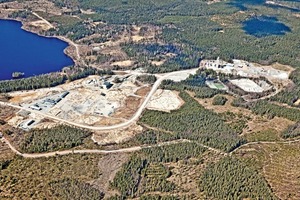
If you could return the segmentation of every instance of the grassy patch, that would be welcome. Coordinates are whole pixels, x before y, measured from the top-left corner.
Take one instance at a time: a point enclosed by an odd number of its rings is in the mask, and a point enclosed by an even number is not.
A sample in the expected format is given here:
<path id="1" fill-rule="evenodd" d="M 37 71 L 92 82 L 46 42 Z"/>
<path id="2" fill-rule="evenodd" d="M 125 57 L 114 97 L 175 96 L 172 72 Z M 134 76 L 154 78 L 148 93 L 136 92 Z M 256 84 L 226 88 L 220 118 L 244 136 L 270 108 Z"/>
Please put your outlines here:
<path id="1" fill-rule="evenodd" d="M 245 135 L 245 139 L 249 142 L 266 141 L 280 141 L 279 132 L 273 129 L 269 129 L 267 130 L 261 131 L 253 133 L 250 133 Z"/>

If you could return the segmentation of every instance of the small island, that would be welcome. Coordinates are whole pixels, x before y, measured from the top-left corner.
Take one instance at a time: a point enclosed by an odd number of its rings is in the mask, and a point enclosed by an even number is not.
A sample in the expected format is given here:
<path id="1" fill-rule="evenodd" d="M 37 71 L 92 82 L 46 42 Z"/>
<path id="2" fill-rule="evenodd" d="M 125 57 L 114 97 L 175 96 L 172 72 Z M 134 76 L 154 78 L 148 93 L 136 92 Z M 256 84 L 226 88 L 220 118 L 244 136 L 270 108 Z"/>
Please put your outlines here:
<path id="1" fill-rule="evenodd" d="M 16 79 L 24 77 L 25 73 L 21 72 L 13 72 L 12 74 L 12 78 Z"/>

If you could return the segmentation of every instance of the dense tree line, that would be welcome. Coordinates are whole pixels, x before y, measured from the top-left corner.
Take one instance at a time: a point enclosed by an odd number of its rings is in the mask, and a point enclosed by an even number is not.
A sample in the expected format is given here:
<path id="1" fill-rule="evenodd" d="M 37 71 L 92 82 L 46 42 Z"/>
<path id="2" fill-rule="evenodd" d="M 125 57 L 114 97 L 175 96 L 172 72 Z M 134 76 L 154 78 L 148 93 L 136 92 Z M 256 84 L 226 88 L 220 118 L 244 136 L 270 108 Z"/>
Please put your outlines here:
<path id="1" fill-rule="evenodd" d="M 261 177 L 259 173 L 247 166 L 243 163 L 237 159 L 230 157 L 225 157 L 216 163 L 211 165 L 207 167 L 205 171 L 202 175 L 200 181 L 200 190 L 204 192 L 209 198 L 220 199 L 226 199 L 230 200 L 237 199 L 263 199 L 270 200 L 277 199 L 273 193 L 265 180 Z"/>
<path id="2" fill-rule="evenodd" d="M 18 19 L 16 18 L 21 18 L 25 19 L 29 16 L 32 16 L 30 11 L 24 10 L 19 10 L 21 11 L 16 11 L 11 13 L 10 15 L 9 13 L 9 18 Z"/>
<path id="3" fill-rule="evenodd" d="M 180 160 L 186 160 L 193 157 L 198 157 L 202 155 L 206 150 L 205 148 L 200 146 L 195 143 L 182 143 L 178 144 L 169 145 L 166 147 L 162 147 L 150 148 L 148 149 L 146 148 L 141 151 L 146 154 L 147 158 L 150 162 L 176 162 Z"/>
<path id="4" fill-rule="evenodd" d="M 225 105 L 228 100 L 226 97 L 218 95 L 219 96 L 214 97 L 213 101 L 212 102 L 213 105 Z"/>
<path id="5" fill-rule="evenodd" d="M 139 199 L 142 200 L 179 200 L 180 198 L 176 196 L 168 196 L 152 195 L 146 195 L 144 196 L 143 196 Z"/>
<path id="6" fill-rule="evenodd" d="M 182 91 L 186 90 L 195 93 L 194 97 L 199 98 L 210 98 L 220 93 L 224 93 L 223 91 L 215 89 L 212 89 L 207 86 L 202 84 L 199 82 L 191 82 L 188 80 L 180 82 L 175 82 L 171 80 L 163 80 L 161 86 L 159 86 L 163 89 L 174 90 Z"/>
<path id="7" fill-rule="evenodd" d="M 286 118 L 293 121 L 300 121 L 300 114 L 299 109 L 294 108 L 290 108 L 277 105 L 272 103 L 265 100 L 261 100 L 263 101 L 254 102 L 256 103 L 250 105 L 249 107 L 255 114 L 264 115 L 271 119 L 275 117 L 275 116 L 280 117 Z"/>
<path id="8" fill-rule="evenodd" d="M 290 85 L 275 96 L 272 97 L 271 100 L 276 101 L 283 103 L 285 103 L 291 106 L 296 106 L 295 103 L 299 98 L 300 100 L 300 70 L 296 69 L 298 70 L 293 71 L 290 76 L 289 78 L 293 81 L 293 84 L 290 84 Z"/>
<path id="9" fill-rule="evenodd" d="M 0 171 L 7 168 L 9 165 L 11 161 L 12 160 L 0 160 Z"/>
<path id="10" fill-rule="evenodd" d="M 130 160 L 124 165 L 120 171 L 118 171 L 112 183 L 111 182 L 111 186 L 119 190 L 121 194 L 122 198 L 127 197 L 134 197 L 134 194 L 137 192 L 139 183 L 141 178 L 142 171 L 147 165 L 147 161 L 137 156 L 132 156 Z"/>
<path id="11" fill-rule="evenodd" d="M 99 200 L 103 199 L 104 195 L 104 193 L 87 183 L 79 181 L 75 179 L 66 178 L 66 179 L 59 180 L 55 181 L 49 183 L 50 187 L 50 193 L 52 198 L 61 199 L 70 199 L 95 200 Z"/>
<path id="12" fill-rule="evenodd" d="M 171 174 L 170 170 L 162 164 L 158 163 L 151 163 L 143 170 L 142 174 L 142 178 L 140 182 L 139 187 L 138 194 L 144 194 L 150 192 L 157 192 L 155 191 L 164 192 L 169 192 L 173 191 L 176 187 L 176 185 L 172 182 L 168 181 L 167 178 L 169 178 Z"/>
<path id="13" fill-rule="evenodd" d="M 140 44 L 132 43 L 123 44 L 122 49 L 126 52 L 128 56 L 134 59 L 139 61 L 137 67 L 141 67 L 146 69 L 148 73 L 158 73 L 169 72 L 182 69 L 187 69 L 197 67 L 199 64 L 199 60 L 200 56 L 199 51 L 193 47 L 187 45 L 181 46 L 176 46 L 172 44 L 168 44 L 162 45 L 157 43 L 151 44 L 146 44 L 138 43 Z M 156 61 L 164 60 L 164 63 L 162 65 L 158 66 L 151 64 L 151 61 Z"/>
<path id="14" fill-rule="evenodd" d="M 167 113 L 159 111 L 154 111 L 146 110 L 139 121 L 150 126 L 155 127 L 176 133 L 182 138 L 198 141 L 209 146 L 221 149 L 225 151 L 230 151 L 242 144 L 245 141 L 241 140 L 236 132 L 228 125 L 225 122 L 219 115 L 211 111 L 204 108 L 195 100 L 186 93 L 181 91 L 180 96 L 186 103 L 178 110 Z"/>
<path id="15" fill-rule="evenodd" d="M 60 75 L 59 73 L 52 73 L 54 74 L 41 75 L 33 77 L 6 81 L 0 81 L 0 92 L 3 93 L 14 91 L 25 90 L 31 90 L 35 89 L 52 87 L 65 83 L 66 79 L 68 78 L 64 75 Z"/>
<path id="16" fill-rule="evenodd" d="M 170 141 L 172 140 L 176 140 L 180 138 L 180 137 L 178 134 L 174 133 L 169 133 L 157 131 L 151 130 L 147 130 L 137 135 L 131 140 L 134 140 L 138 142 L 140 144 L 156 144 L 160 142 Z"/>
<path id="17" fill-rule="evenodd" d="M 4 81 L 0 81 L 0 93 L 4 93 L 8 92 L 24 90 L 32 90 L 42 88 L 54 87 L 61 84 L 65 83 L 67 80 L 72 81 L 83 78 L 87 77 L 90 75 L 101 75 L 108 74 L 106 75 L 111 75 L 114 73 L 110 70 L 101 70 L 90 67 L 77 68 L 73 67 L 75 68 L 71 68 L 67 74 L 58 73 L 54 73 L 36 76 L 27 78 L 12 80 Z"/>
<path id="18" fill-rule="evenodd" d="M 47 129 L 41 129 L 33 130 L 27 133 L 26 133 L 24 141 L 21 144 L 21 151 L 28 153 L 33 153 L 53 151 L 72 148 L 82 144 L 84 139 L 90 135 L 91 133 L 84 130 L 64 125 L 61 125 L 56 127 Z"/>
<path id="19" fill-rule="evenodd" d="M 91 75 L 100 75 L 98 76 L 107 75 L 113 75 L 114 73 L 109 69 L 98 69 L 91 67 L 84 67 L 82 68 L 76 68 L 76 70 L 71 70 L 71 72 L 72 73 L 68 74 L 68 80 L 71 81 L 77 80 L 80 79 L 85 78 Z"/>
<path id="20" fill-rule="evenodd" d="M 143 83 L 149 84 L 153 84 L 155 83 L 157 79 L 156 76 L 152 75 L 141 75 L 137 77 L 137 80 Z"/>
<path id="21" fill-rule="evenodd" d="M 293 138 L 300 136 L 300 122 L 297 122 L 297 123 L 288 127 L 285 131 L 281 133 L 281 135 L 284 139 Z"/>

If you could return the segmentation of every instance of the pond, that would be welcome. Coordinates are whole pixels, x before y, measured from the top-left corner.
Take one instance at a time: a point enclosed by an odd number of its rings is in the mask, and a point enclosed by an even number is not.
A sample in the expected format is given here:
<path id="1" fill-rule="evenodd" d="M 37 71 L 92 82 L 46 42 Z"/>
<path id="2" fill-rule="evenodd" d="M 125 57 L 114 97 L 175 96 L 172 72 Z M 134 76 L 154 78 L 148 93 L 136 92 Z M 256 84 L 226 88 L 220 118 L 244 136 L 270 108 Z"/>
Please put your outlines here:
<path id="1" fill-rule="evenodd" d="M 74 64 L 73 60 L 64 53 L 64 49 L 69 45 L 63 41 L 56 38 L 44 37 L 38 35 L 24 30 L 20 27 L 23 25 L 19 22 L 11 20 L 0 20 L 0 80 L 7 80 L 12 79 L 12 74 L 15 72 L 19 72 L 24 73 L 24 77 L 28 77 L 47 73 L 51 72 L 60 71 L 63 67 L 72 65 Z"/>

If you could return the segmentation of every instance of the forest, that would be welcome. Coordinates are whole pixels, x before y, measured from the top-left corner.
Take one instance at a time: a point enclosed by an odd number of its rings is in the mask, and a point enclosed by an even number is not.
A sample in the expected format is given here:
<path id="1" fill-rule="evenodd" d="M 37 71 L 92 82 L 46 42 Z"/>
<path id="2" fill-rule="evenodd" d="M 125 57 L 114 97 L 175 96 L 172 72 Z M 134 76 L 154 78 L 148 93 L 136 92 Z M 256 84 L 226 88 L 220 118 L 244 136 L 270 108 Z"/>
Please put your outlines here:
<path id="1" fill-rule="evenodd" d="M 121 1 L 117 0 L 105 1 L 83 0 L 75 0 L 71 2 L 67 2 L 63 0 L 52 0 L 61 7 L 65 6 L 74 10 L 84 9 L 85 10 L 91 9 L 96 13 L 92 14 L 78 14 L 83 19 L 89 19 L 93 21 L 102 21 L 108 24 L 125 25 L 138 24 L 152 24 L 162 27 L 162 34 L 157 37 L 166 44 L 177 44 L 190 46 L 197 50 L 201 55 L 199 58 L 215 58 L 219 56 L 228 61 L 235 58 L 263 64 L 268 64 L 276 62 L 297 67 L 300 63 L 298 59 L 300 55 L 298 50 L 299 42 L 298 38 L 300 31 L 300 22 L 294 14 L 298 11 L 285 7 L 271 6 L 261 3 L 251 4 L 247 0 L 245 4 L 234 0 L 208 4 L 206 0 L 192 1 L 171 0 L 167 1 L 152 1 L 140 0 L 136 1 L 126 0 Z M 264 37 L 257 37 L 247 34 L 243 29 L 243 22 L 251 16 L 262 16 L 260 15 L 274 17 L 289 27 L 292 31 L 284 35 L 272 35 Z M 82 25 L 74 23 L 67 34 L 78 31 L 76 29 Z M 79 36 L 87 34 L 85 29 L 81 28 Z M 299 6 L 299 2 L 294 1 L 292 7 Z M 78 23 L 84 24 L 84 21 Z M 166 65 L 172 68 L 172 65 Z"/>
<path id="2" fill-rule="evenodd" d="M 75 179 L 66 178 L 61 180 L 55 181 L 49 183 L 50 187 L 50 189 L 49 193 L 51 194 L 52 198 L 61 199 L 81 199 L 98 200 L 103 199 L 104 195 L 100 190 L 93 188 L 90 184 L 83 182 L 79 181 Z"/>
<path id="3" fill-rule="evenodd" d="M 281 133 L 281 136 L 285 139 L 291 138 L 295 138 L 300 136 L 300 122 L 297 122 L 296 124 L 289 126 L 286 130 Z"/>
<path id="4" fill-rule="evenodd" d="M 177 162 L 180 160 L 186 160 L 193 157 L 200 157 L 207 150 L 194 143 L 183 143 L 179 144 L 175 144 L 162 147 L 158 147 L 150 149 L 145 149 L 140 153 L 132 155 L 127 163 L 124 164 L 121 169 L 116 175 L 111 185 L 114 188 L 118 189 L 122 195 L 114 199 L 126 199 L 129 197 L 136 197 L 148 192 L 170 192 L 174 190 L 177 186 L 166 179 L 171 175 L 170 170 L 160 163 L 169 162 Z"/>
<path id="5" fill-rule="evenodd" d="M 42 88 L 54 87 L 58 85 L 64 84 L 67 80 L 72 81 L 83 78 L 87 77 L 90 75 L 111 75 L 114 73 L 110 70 L 101 70 L 89 67 L 77 68 L 79 67 L 73 67 L 75 68 L 70 68 L 66 74 L 62 73 L 53 73 L 42 75 L 26 78 L 18 79 L 16 80 L 0 81 L 0 93 L 5 93 L 14 91 L 27 90 L 32 90 Z"/>
<path id="6" fill-rule="evenodd" d="M 267 183 L 261 175 L 253 169 L 247 166 L 236 158 L 229 157 L 225 157 L 218 162 L 207 167 L 205 171 L 202 175 L 200 181 L 200 190 L 204 192 L 208 197 L 216 199 L 227 199 L 231 200 L 236 199 L 259 199 L 272 200 L 277 199 L 272 192 Z"/>
<path id="7" fill-rule="evenodd" d="M 17 156 L 13 157 L 8 166 L 0 170 L 0 183 L 1 187 L 0 194 L 0 199 L 49 199 L 49 196 L 54 197 L 56 199 L 88 199 L 99 200 L 104 194 L 100 191 L 95 189 L 93 185 L 90 184 L 91 181 L 99 177 L 99 172 L 98 163 L 101 157 L 100 155 L 84 155 L 73 154 L 66 156 L 58 156 L 46 158 L 27 159 Z"/>
<path id="8" fill-rule="evenodd" d="M 213 89 L 210 88 L 205 84 L 206 80 L 212 80 L 216 79 L 218 74 L 212 70 L 209 70 L 199 69 L 195 75 L 190 75 L 187 79 L 180 82 L 175 82 L 171 80 L 164 80 L 161 85 L 160 87 L 163 89 L 174 90 L 182 91 L 186 90 L 194 93 L 194 97 L 199 98 L 209 98 L 213 97 L 217 94 L 225 94 L 225 92 L 221 90 Z M 222 74 L 219 75 L 222 76 Z"/>
<path id="9" fill-rule="evenodd" d="M 212 104 L 213 105 L 225 105 L 228 100 L 226 97 L 222 96 L 217 95 L 219 96 L 214 97 Z"/>
<path id="10" fill-rule="evenodd" d="M 290 76 L 289 78 L 293 81 L 293 84 L 290 84 L 290 85 L 275 96 L 271 98 L 272 101 L 276 101 L 278 102 L 285 103 L 291 106 L 298 106 L 299 108 L 299 104 L 297 105 L 295 105 L 296 101 L 300 99 L 300 70 L 298 69 L 294 71 L 293 71 Z"/>
<path id="11" fill-rule="evenodd" d="M 290 108 L 282 106 L 277 105 L 273 103 L 269 102 L 265 100 L 260 100 L 262 101 L 255 102 L 254 104 L 250 105 L 250 110 L 251 110 L 256 114 L 260 115 L 264 115 L 268 117 L 270 119 L 274 118 L 275 116 L 280 117 L 286 118 L 293 121 L 300 121 L 300 114 L 299 109 L 295 108 Z"/>
<path id="12" fill-rule="evenodd" d="M 55 151 L 59 150 L 68 149 L 78 146 L 82 144 L 84 139 L 91 135 L 91 133 L 87 131 L 80 129 L 64 125 L 60 125 L 53 128 L 32 130 L 25 134 L 25 137 L 20 146 L 22 151 L 28 153 L 35 153 Z"/>
<path id="13" fill-rule="evenodd" d="M 146 110 L 140 120 L 140 123 L 148 125 L 152 127 L 158 128 L 176 133 L 181 139 L 188 139 L 200 142 L 211 147 L 217 148 L 227 152 L 229 152 L 244 143 L 244 142 L 230 126 L 226 124 L 222 117 L 215 113 L 202 107 L 200 104 L 185 92 L 181 92 L 180 97 L 186 102 L 179 110 L 171 111 L 171 113 L 167 113 L 159 111 Z"/>
<path id="14" fill-rule="evenodd" d="M 146 44 L 138 43 L 140 44 L 130 43 L 126 43 L 122 45 L 122 48 L 130 58 L 138 60 L 138 67 L 142 67 L 146 69 L 148 73 L 162 73 L 186 69 L 198 67 L 201 56 L 199 52 L 196 48 L 189 45 L 185 45 L 179 46 L 180 45 L 167 44 L 163 45 L 156 43 L 150 44 Z M 158 66 L 151 64 L 151 61 L 164 61 L 162 65 Z"/>

